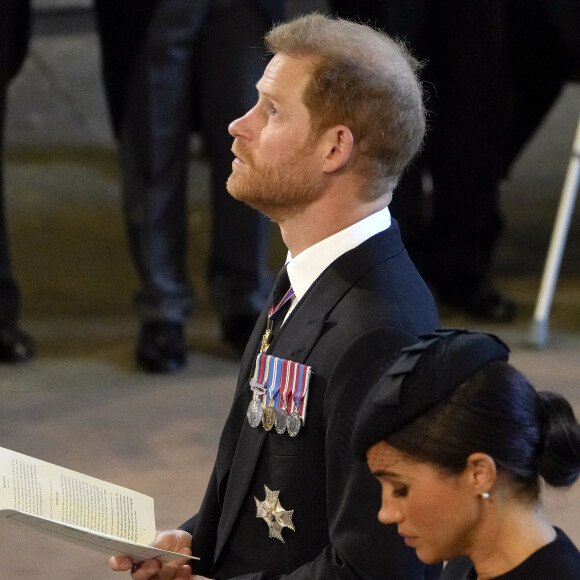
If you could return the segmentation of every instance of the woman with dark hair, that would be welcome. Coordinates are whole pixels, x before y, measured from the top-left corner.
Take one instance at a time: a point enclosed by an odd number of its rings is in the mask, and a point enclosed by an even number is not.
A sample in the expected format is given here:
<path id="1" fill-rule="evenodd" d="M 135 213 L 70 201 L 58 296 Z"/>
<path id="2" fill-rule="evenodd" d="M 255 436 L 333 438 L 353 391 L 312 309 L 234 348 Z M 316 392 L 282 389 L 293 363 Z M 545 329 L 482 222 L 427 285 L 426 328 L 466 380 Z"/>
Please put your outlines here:
<path id="1" fill-rule="evenodd" d="M 494 335 L 451 330 L 425 335 L 419 343 L 404 348 L 394 360 L 386 355 L 380 360 L 368 358 L 355 343 L 351 351 L 349 377 L 358 376 L 360 381 L 370 378 L 372 385 L 356 417 L 353 434 L 354 450 L 382 485 L 382 504 L 378 516 L 381 523 L 398 525 L 398 532 L 426 564 L 449 560 L 441 580 L 498 579 L 506 580 L 537 579 L 579 580 L 580 576 L 580 553 L 564 532 L 552 526 L 541 504 L 540 480 L 556 488 L 574 484 L 580 472 L 580 427 L 567 400 L 554 392 L 537 392 L 520 372 L 507 363 L 509 348 Z"/>

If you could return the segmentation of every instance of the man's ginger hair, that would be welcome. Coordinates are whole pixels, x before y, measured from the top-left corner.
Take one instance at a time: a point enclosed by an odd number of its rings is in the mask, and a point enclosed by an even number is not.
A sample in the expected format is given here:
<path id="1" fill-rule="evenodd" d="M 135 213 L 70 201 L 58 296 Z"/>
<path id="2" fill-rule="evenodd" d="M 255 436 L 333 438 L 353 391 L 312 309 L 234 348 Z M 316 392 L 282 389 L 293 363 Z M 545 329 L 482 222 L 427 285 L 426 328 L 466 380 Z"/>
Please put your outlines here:
<path id="1" fill-rule="evenodd" d="M 312 60 L 312 76 L 304 91 L 303 101 L 309 111 L 314 135 L 318 136 L 328 128 L 341 124 L 350 128 L 355 140 L 355 168 L 368 179 L 373 188 L 371 195 L 379 196 L 394 189 L 404 169 L 420 148 L 424 137 L 426 122 L 421 83 L 416 75 L 420 65 L 411 55 L 405 45 L 382 32 L 365 25 L 316 13 L 312 13 L 274 27 L 266 36 L 266 48 L 273 54 L 281 53 L 293 57 Z"/>

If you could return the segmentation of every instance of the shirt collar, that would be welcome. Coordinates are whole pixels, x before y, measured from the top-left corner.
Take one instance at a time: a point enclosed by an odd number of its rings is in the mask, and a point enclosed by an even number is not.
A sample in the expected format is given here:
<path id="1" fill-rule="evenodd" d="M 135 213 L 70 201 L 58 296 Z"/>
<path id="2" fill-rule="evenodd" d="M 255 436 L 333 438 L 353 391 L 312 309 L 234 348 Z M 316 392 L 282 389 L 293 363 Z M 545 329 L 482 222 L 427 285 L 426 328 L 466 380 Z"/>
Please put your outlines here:
<path id="1" fill-rule="evenodd" d="M 389 228 L 391 224 L 390 210 L 386 207 L 381 210 L 338 232 L 306 249 L 293 259 L 288 252 L 287 263 L 288 275 L 295 294 L 294 304 L 300 300 L 314 282 L 330 264 L 345 253 L 353 249 L 371 237 Z"/>

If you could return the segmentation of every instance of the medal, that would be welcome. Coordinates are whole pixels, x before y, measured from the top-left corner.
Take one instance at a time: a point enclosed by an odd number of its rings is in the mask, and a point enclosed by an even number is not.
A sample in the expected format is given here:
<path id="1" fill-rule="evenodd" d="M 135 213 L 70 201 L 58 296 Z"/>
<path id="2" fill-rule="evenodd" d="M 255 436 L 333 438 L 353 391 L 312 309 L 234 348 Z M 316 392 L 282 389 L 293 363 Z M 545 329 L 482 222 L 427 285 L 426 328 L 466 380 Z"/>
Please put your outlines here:
<path id="1" fill-rule="evenodd" d="M 305 420 L 306 404 L 309 387 L 309 381 L 311 373 L 311 367 L 304 365 L 299 365 L 299 371 L 292 394 L 292 407 L 291 412 L 288 418 L 287 427 L 288 434 L 292 437 L 297 436 Z"/>
<path id="2" fill-rule="evenodd" d="M 279 501 L 279 491 L 272 491 L 264 485 L 266 496 L 262 502 L 255 497 L 255 501 L 257 510 L 256 517 L 263 519 L 269 527 L 269 537 L 277 539 L 284 543 L 282 535 L 282 530 L 286 527 L 294 531 L 293 518 L 293 514 L 294 510 L 288 511 L 283 508 Z"/>
<path id="3" fill-rule="evenodd" d="M 266 329 L 261 340 L 261 343 L 259 353 L 265 353 L 269 346 L 273 333 L 273 329 L 272 331 L 273 324 L 272 320 L 270 316 L 268 316 Z"/>
<path id="4" fill-rule="evenodd" d="M 253 377 L 249 382 L 253 395 L 247 409 L 246 417 L 251 427 L 256 428 L 261 424 L 265 431 L 271 431 L 275 426 L 275 431 L 281 435 L 287 432 L 292 438 L 297 435 L 305 421 L 305 412 L 309 381 L 311 373 L 311 367 L 292 361 L 279 358 L 259 352 L 256 359 Z"/>
<path id="5" fill-rule="evenodd" d="M 262 419 L 263 411 L 263 407 L 260 401 L 259 396 L 258 389 L 254 389 L 254 395 L 250 403 L 246 415 L 249 423 L 253 428 L 258 427 Z"/>
<path id="6" fill-rule="evenodd" d="M 250 387 L 253 392 L 253 396 L 247 410 L 246 416 L 249 423 L 254 428 L 258 427 L 262 419 L 263 411 L 263 406 L 261 400 L 265 392 L 264 377 L 266 370 L 266 365 L 262 364 L 258 364 L 258 359 L 256 363 L 253 377 L 250 381 Z"/>
<path id="7" fill-rule="evenodd" d="M 266 352 L 270 344 L 273 337 L 273 319 L 280 311 L 285 304 L 294 297 L 294 290 L 290 287 L 284 295 L 277 305 L 272 305 L 269 310 L 267 317 L 267 325 L 261 341 L 260 350 L 262 354 Z"/>
<path id="8" fill-rule="evenodd" d="M 298 411 L 294 410 L 288 417 L 287 426 L 287 432 L 291 437 L 295 437 L 299 433 L 301 426 L 301 419 Z"/>
<path id="9" fill-rule="evenodd" d="M 278 410 L 275 421 L 275 429 L 278 434 L 282 434 L 286 431 L 288 418 L 288 412 L 283 408 Z"/>
<path id="10" fill-rule="evenodd" d="M 284 360 L 282 374 L 282 385 L 279 390 L 278 399 L 278 408 L 275 424 L 275 429 L 278 434 L 283 434 L 286 430 L 287 427 L 288 413 L 286 409 L 287 406 L 288 396 L 292 389 L 293 381 L 296 374 L 296 369 L 297 363 L 290 361 Z"/>
<path id="11" fill-rule="evenodd" d="M 264 410 L 261 420 L 263 428 L 267 431 L 269 431 L 273 428 L 276 418 L 277 414 L 275 410 L 273 404 L 273 400 Z"/>
<path id="12" fill-rule="evenodd" d="M 281 370 L 283 359 L 272 357 L 270 357 L 269 361 L 273 361 L 272 375 L 269 388 L 267 392 L 267 405 L 264 409 L 262 417 L 262 425 L 265 430 L 269 431 L 273 428 L 277 415 L 274 403 L 275 398 L 279 391 L 281 379 Z"/>

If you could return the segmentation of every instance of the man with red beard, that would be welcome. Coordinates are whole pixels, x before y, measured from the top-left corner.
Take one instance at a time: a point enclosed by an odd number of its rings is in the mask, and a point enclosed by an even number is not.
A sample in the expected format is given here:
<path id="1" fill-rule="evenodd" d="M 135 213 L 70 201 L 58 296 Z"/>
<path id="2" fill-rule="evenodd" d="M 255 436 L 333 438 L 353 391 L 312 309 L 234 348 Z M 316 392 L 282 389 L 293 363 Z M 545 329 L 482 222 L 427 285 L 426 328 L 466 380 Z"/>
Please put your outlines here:
<path id="1" fill-rule="evenodd" d="M 368 349 L 397 349 L 439 324 L 433 300 L 402 245 L 397 224 L 390 217 L 388 206 L 400 175 L 421 144 L 426 126 L 416 62 L 400 44 L 367 26 L 314 14 L 274 28 L 265 39 L 273 56 L 257 86 L 258 102 L 246 115 L 230 123 L 235 158 L 227 186 L 230 194 L 262 212 L 279 225 L 288 250 L 288 260 L 246 348 L 232 407 L 221 437 L 216 463 L 200 511 L 177 530 L 159 533 L 155 545 L 201 559 L 189 562 L 187 557 L 164 565 L 152 560 L 136 565 L 127 557 L 111 558 L 113 570 L 130 570 L 134 580 L 204 578 L 258 580 L 269 578 L 318 579 L 388 578 L 394 580 L 415 580 L 438 577 L 439 569 L 423 565 L 391 526 L 381 526 L 375 515 L 377 508 L 369 498 L 380 496 L 372 477 L 350 459 L 350 432 L 356 410 L 366 391 L 360 387 L 336 389 L 333 371 L 349 344 L 372 328 L 387 329 L 380 347 L 369 342 Z"/>

